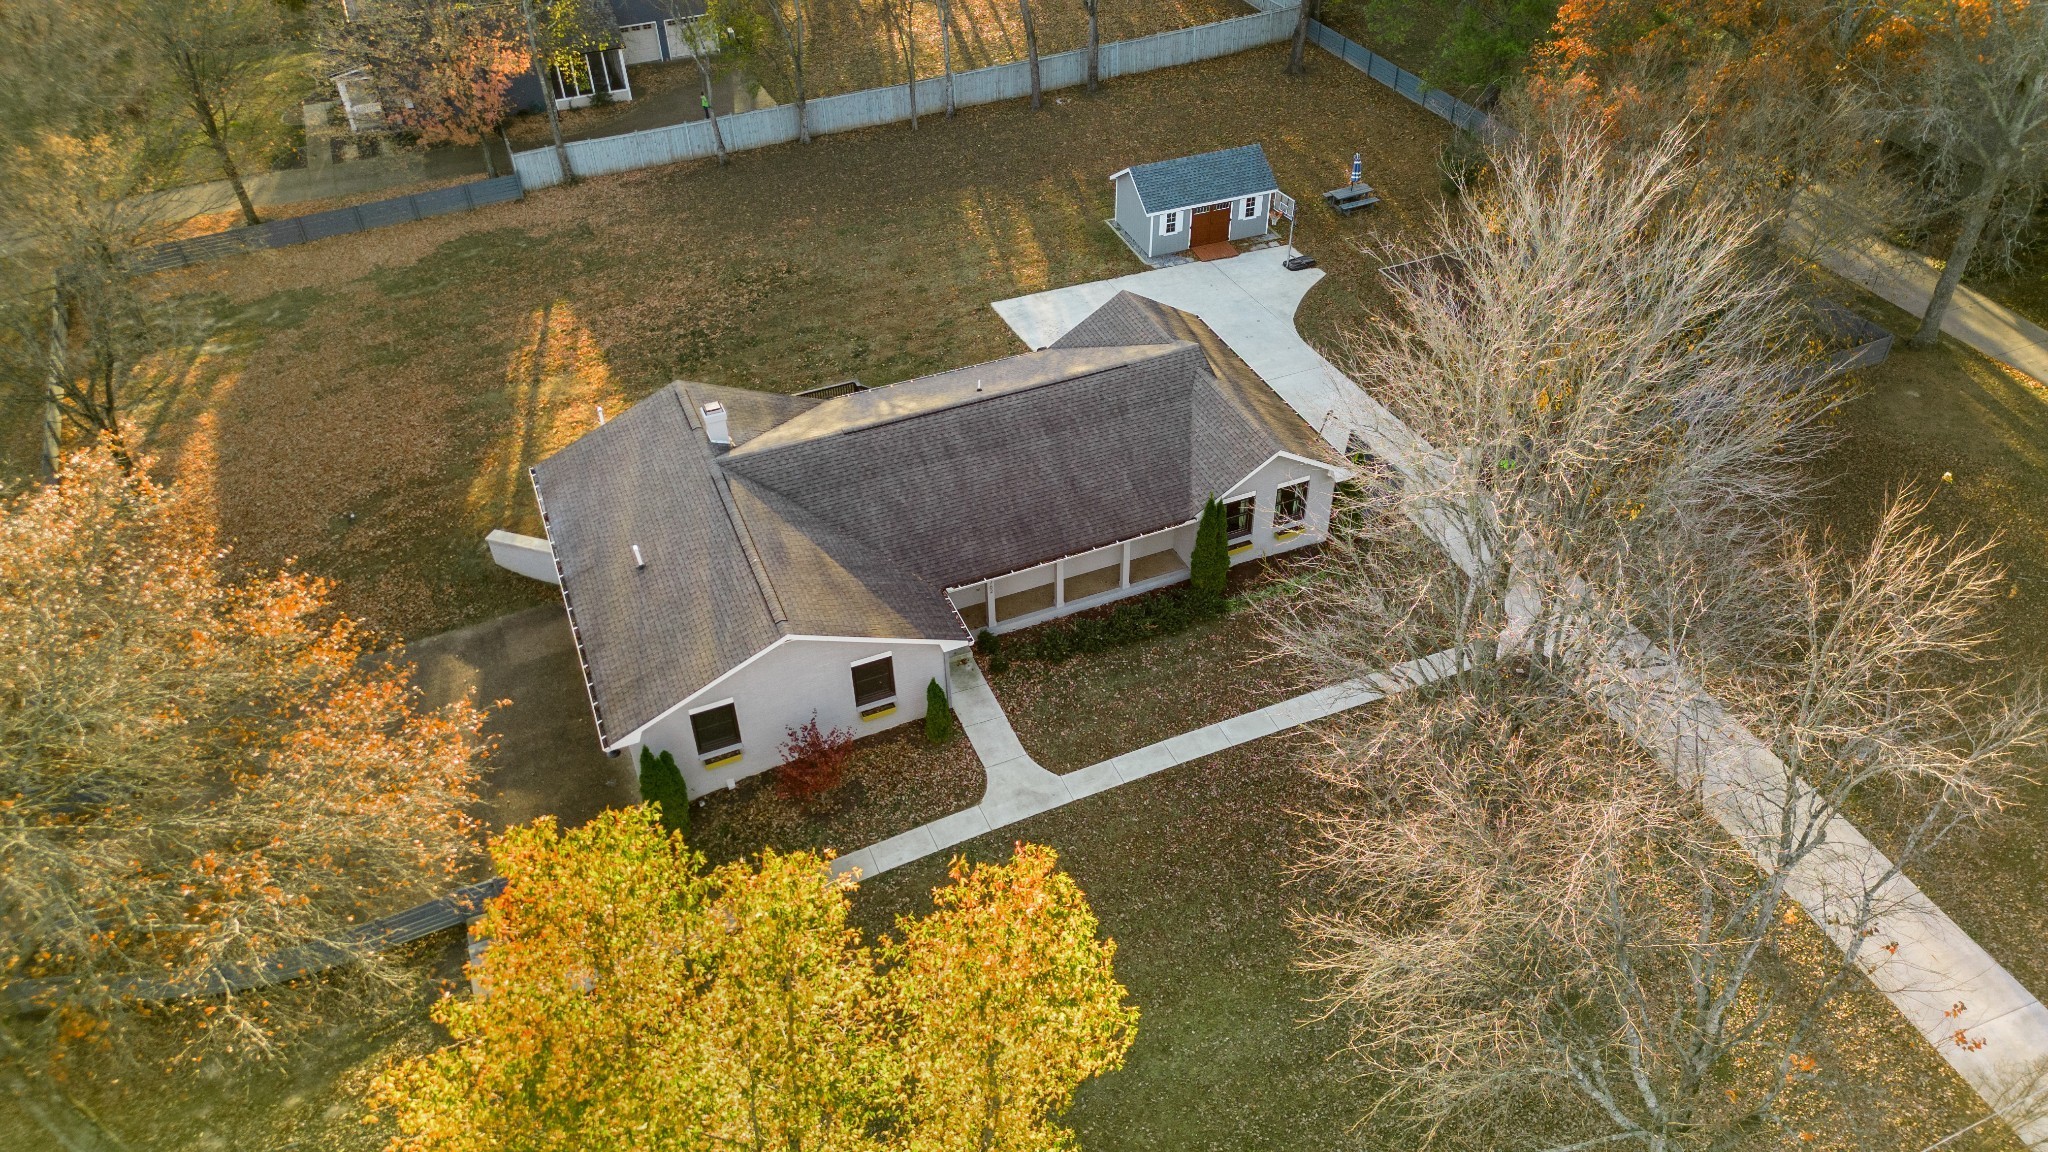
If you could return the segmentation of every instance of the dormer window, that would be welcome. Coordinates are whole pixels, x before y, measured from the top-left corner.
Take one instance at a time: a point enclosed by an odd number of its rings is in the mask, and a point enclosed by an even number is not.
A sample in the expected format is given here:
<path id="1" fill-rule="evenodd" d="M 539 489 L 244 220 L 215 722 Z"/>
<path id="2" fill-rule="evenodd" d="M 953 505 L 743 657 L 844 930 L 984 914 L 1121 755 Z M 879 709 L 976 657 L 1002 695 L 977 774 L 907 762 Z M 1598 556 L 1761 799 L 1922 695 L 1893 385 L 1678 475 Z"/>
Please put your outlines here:
<path id="1" fill-rule="evenodd" d="M 1227 502 L 1223 505 L 1227 541 L 1232 547 L 1250 542 L 1253 533 L 1255 497 L 1248 495 Z"/>
<path id="2" fill-rule="evenodd" d="M 1305 479 L 1278 486 L 1276 493 L 1275 516 L 1276 529 L 1299 528 L 1305 524 L 1308 516 L 1310 481 Z"/>

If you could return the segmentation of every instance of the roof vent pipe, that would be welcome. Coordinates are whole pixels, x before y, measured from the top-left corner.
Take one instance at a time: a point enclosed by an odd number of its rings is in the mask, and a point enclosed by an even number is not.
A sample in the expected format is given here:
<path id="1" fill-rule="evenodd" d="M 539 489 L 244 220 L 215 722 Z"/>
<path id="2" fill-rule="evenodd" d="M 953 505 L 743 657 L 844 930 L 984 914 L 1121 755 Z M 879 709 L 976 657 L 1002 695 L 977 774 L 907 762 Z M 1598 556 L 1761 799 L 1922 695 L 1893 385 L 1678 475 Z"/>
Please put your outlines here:
<path id="1" fill-rule="evenodd" d="M 713 445 L 729 447 L 733 444 L 729 430 L 726 410 L 720 402 L 712 401 L 703 405 L 701 410 L 708 441 Z"/>
<path id="2" fill-rule="evenodd" d="M 983 380 L 977 378 L 975 391 L 978 393 L 983 391 Z"/>
<path id="3" fill-rule="evenodd" d="M 640 547 L 636 544 L 632 544 L 631 550 L 636 570 L 645 568 L 645 562 Z"/>

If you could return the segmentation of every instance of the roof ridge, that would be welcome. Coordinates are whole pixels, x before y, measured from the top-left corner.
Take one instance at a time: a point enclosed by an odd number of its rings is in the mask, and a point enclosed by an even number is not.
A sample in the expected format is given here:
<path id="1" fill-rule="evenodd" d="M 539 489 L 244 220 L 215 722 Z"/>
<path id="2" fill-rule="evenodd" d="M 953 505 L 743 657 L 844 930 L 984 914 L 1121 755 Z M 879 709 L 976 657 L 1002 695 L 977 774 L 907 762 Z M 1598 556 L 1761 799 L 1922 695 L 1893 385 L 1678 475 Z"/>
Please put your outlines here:
<path id="1" fill-rule="evenodd" d="M 789 627 L 787 614 L 774 588 L 765 564 L 728 487 L 728 480 L 724 469 L 718 466 L 714 455 L 710 478 L 742 552 L 747 559 L 754 581 L 778 633 L 786 635 Z M 671 383 L 669 387 L 685 417 L 686 424 L 694 431 L 701 431 L 681 381 Z"/>
<path id="2" fill-rule="evenodd" d="M 1133 363 L 1172 354 L 1182 349 L 1193 349 L 1198 355 L 1202 352 L 1200 344 L 1176 338 L 1148 343 L 1072 348 L 1045 348 L 985 363 L 989 364 L 1052 352 L 1074 353 L 1079 352 L 1103 353 L 1134 349 L 1160 349 L 1146 357 L 1124 360 L 1022 386 L 985 393 L 970 394 L 938 407 L 903 413 L 832 431 L 826 435 L 758 446 L 752 441 L 733 450 L 743 460 L 804 447 L 825 439 L 870 431 L 965 408 L 980 402 L 1030 394 L 1045 388 L 1089 379 L 1128 367 Z M 968 372 L 986 365 L 975 365 L 901 382 L 906 383 Z M 834 397 L 827 405 L 849 397 Z"/>

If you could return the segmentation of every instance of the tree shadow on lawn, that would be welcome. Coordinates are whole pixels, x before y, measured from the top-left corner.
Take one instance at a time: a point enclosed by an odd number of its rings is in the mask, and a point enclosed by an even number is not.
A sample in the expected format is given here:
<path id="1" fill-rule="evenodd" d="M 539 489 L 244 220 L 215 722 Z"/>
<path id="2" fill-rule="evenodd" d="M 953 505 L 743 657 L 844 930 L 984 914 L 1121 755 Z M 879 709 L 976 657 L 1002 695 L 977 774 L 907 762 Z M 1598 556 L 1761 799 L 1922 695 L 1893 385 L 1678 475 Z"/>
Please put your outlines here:
<path id="1" fill-rule="evenodd" d="M 1843 440 L 1813 471 L 1828 483 L 1809 520 L 1833 528 L 1850 549 L 1864 547 L 1886 494 L 1908 484 L 1932 495 L 1929 522 L 1939 530 L 1961 530 L 1970 538 L 2001 537 L 1993 553 L 2010 575 L 2010 596 L 1995 603 L 1990 623 L 2000 635 L 1985 654 L 2016 672 L 2048 675 L 2048 385 L 2035 383 L 1945 337 L 1938 347 L 1920 352 L 1898 342 L 1886 363 L 1860 373 L 1862 394 L 1842 411 Z M 2019 789 L 2020 805 L 1976 834 L 1958 834 L 1915 872 L 1914 881 L 2031 990 L 2048 987 L 2048 954 L 2039 945 L 2048 932 L 2048 753 L 2038 750 L 2033 761 L 2037 782 Z M 1857 306 L 1896 332 L 1909 333 L 1917 321 L 1891 306 L 1864 295 Z"/>

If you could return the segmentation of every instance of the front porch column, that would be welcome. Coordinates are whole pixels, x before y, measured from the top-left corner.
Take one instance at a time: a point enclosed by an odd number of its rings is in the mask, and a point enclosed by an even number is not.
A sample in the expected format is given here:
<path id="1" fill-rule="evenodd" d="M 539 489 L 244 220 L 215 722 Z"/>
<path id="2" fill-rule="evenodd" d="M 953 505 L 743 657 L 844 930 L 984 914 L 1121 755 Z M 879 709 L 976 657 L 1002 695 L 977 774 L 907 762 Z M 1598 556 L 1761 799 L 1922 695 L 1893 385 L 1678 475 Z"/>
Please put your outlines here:
<path id="1" fill-rule="evenodd" d="M 1121 544 L 1120 571 L 1120 588 L 1127 588 L 1130 583 L 1131 542 L 1127 540 Z"/>
<path id="2" fill-rule="evenodd" d="M 1055 610 L 1064 606 L 1064 558 L 1054 562 L 1054 583 L 1055 595 L 1054 606 Z"/>
<path id="3" fill-rule="evenodd" d="M 985 594 L 985 628 L 992 632 L 996 622 L 996 596 L 994 590 L 994 581 L 990 580 L 984 584 Z"/>

